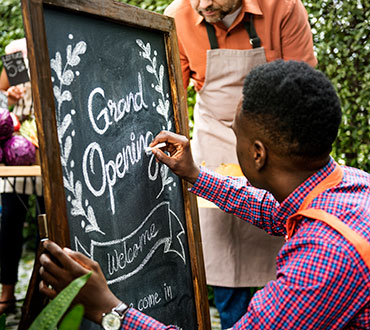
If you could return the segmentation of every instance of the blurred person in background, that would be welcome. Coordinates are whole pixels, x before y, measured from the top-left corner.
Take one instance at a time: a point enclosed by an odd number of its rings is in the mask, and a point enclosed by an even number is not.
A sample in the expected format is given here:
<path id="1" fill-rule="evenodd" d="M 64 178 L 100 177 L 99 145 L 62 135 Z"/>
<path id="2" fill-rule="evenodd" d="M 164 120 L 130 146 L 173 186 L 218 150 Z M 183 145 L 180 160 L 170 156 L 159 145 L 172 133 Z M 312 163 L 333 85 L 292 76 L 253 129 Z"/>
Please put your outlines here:
<path id="1" fill-rule="evenodd" d="M 8 177 L 0 180 L 0 187 L 2 210 L 0 228 L 0 282 L 1 286 L 0 309 L 0 314 L 14 311 L 16 302 L 15 291 L 15 286 L 18 280 L 18 267 L 22 252 L 23 240 L 23 228 L 27 213 L 30 195 L 36 194 L 36 213 L 43 212 L 44 206 L 42 195 L 42 182 L 41 177 Z M 14 86 L 10 86 L 7 75 L 3 67 L 0 77 L 0 90 L 5 91 L 8 97 L 8 102 L 9 106 L 13 106 L 13 112 L 21 122 L 34 116 L 31 87 L 30 82 Z M 11 41 L 5 49 L 6 54 L 9 54 L 21 51 L 26 65 L 28 67 L 26 38 Z"/>

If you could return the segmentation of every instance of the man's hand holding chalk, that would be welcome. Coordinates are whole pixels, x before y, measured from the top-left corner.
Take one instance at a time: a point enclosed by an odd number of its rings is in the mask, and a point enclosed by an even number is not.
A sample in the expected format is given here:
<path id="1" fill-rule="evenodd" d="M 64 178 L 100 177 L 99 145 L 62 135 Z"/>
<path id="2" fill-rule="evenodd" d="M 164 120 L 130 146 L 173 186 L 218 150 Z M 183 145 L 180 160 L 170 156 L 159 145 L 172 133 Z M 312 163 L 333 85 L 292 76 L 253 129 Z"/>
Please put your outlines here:
<path id="1" fill-rule="evenodd" d="M 157 160 L 165 164 L 177 175 L 191 183 L 195 183 L 200 171 L 199 167 L 195 163 L 192 156 L 189 140 L 184 136 L 167 131 L 162 131 L 155 137 L 150 146 Z M 165 144 L 164 149 L 159 149 L 158 146 L 164 142 Z M 168 152 L 169 156 L 164 152 L 164 151 Z"/>

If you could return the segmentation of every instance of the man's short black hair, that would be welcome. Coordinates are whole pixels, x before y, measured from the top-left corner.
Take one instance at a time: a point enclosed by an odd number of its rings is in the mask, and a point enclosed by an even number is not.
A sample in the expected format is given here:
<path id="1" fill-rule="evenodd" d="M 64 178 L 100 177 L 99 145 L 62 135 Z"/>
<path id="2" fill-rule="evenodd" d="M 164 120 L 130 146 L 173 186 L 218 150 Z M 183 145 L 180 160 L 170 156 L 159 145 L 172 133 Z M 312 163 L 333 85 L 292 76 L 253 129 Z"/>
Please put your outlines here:
<path id="1" fill-rule="evenodd" d="M 242 113 L 255 122 L 264 132 L 265 136 L 278 151 L 285 154 L 302 158 L 320 158 L 326 156 L 330 153 L 333 143 L 337 135 L 341 117 L 340 101 L 332 84 L 324 74 L 303 62 L 279 60 L 259 66 L 252 70 L 246 78 L 244 83 Z"/>

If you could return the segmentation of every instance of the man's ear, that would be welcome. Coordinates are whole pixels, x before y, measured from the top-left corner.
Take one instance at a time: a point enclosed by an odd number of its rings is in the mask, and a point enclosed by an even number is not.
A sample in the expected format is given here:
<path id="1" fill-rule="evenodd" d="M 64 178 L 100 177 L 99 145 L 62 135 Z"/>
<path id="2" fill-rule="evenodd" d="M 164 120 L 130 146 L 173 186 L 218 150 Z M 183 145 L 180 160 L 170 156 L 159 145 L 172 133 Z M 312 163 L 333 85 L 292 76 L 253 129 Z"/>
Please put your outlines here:
<path id="1" fill-rule="evenodd" d="M 258 140 L 257 139 L 254 143 L 253 147 L 254 149 L 253 154 L 255 165 L 256 170 L 259 171 L 264 167 L 267 159 L 267 151 L 262 141 Z"/>

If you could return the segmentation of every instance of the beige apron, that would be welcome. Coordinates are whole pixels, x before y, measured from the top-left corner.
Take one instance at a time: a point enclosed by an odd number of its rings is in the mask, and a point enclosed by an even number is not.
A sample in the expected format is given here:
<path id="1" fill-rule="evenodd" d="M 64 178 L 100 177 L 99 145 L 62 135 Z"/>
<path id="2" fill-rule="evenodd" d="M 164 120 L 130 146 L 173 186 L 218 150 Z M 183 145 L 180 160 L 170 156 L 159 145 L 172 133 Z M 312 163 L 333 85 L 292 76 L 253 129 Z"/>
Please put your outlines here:
<path id="1" fill-rule="evenodd" d="M 207 61 L 205 83 L 197 95 L 197 100 L 194 112 L 194 126 L 192 148 L 195 161 L 200 165 L 203 161 L 206 167 L 213 170 L 223 164 L 238 163 L 236 152 L 236 139 L 231 127 L 238 102 L 241 96 L 243 83 L 245 77 L 253 67 L 266 63 L 265 53 L 262 47 L 249 50 L 214 49 L 207 50 Z M 199 212 L 204 255 L 206 272 L 207 284 L 216 286 L 235 287 L 263 286 L 269 281 L 276 278 L 276 256 L 284 242 L 283 238 L 271 236 L 262 230 L 232 215 L 228 214 L 216 208 L 200 208 Z"/>

